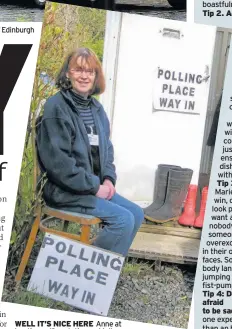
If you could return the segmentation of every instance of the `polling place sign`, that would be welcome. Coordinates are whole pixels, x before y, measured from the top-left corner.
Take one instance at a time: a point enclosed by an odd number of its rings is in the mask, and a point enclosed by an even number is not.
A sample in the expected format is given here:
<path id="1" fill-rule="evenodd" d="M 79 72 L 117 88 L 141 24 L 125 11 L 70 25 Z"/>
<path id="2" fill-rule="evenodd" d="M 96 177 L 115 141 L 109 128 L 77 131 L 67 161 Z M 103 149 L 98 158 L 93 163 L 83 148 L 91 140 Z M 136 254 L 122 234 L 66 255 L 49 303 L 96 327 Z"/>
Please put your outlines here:
<path id="1" fill-rule="evenodd" d="M 160 66 L 155 70 L 154 77 L 153 107 L 153 112 L 160 111 L 166 111 L 186 113 L 190 114 L 199 115 L 200 113 L 200 108 L 197 103 L 199 103 L 201 99 L 202 93 L 204 97 L 205 86 L 209 78 L 209 69 L 206 65 L 205 72 L 190 71 L 170 68 L 167 66 Z"/>
<path id="2" fill-rule="evenodd" d="M 33 272 L 27 289 L 33 292 L 76 307 L 80 309 L 88 311 L 94 314 L 107 315 L 121 270 L 125 259 L 120 255 L 78 242 L 51 234 L 46 234 L 43 241 Z"/>

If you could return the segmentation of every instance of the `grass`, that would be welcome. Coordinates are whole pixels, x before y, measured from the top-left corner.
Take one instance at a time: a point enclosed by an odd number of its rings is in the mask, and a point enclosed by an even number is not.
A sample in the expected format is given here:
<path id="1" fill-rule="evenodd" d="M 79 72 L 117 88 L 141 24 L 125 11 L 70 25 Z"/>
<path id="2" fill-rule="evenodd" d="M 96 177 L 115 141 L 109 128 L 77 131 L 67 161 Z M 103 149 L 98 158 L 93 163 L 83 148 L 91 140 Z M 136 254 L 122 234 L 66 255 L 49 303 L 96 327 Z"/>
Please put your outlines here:
<path id="1" fill-rule="evenodd" d="M 141 272 L 141 265 L 137 263 L 138 264 L 134 263 L 135 264 L 131 263 L 126 263 L 122 270 L 122 273 L 126 275 L 133 275 L 138 276 Z"/>
<path id="2" fill-rule="evenodd" d="M 27 286 L 41 245 L 43 240 L 44 234 L 39 231 L 28 266 L 23 279 L 19 287 L 14 284 L 15 270 L 9 271 L 7 276 L 5 279 L 4 290 L 2 300 L 9 302 L 46 308 L 50 308 L 71 311 L 76 309 L 64 303 L 58 302 L 32 292 L 27 291 Z M 146 275 L 150 274 L 154 272 L 152 268 L 153 264 L 145 261 L 133 258 L 127 258 L 122 269 L 122 275 L 128 276 L 129 275 L 134 278 L 140 278 Z M 76 234 L 80 233 L 80 224 L 70 222 L 68 228 L 68 232 Z M 62 230 L 62 225 L 63 223 L 59 220 L 54 218 L 50 222 L 49 226 L 54 228 L 58 230 Z M 149 301 L 147 295 L 141 297 L 144 304 L 147 304 Z M 94 226 L 94 230 L 93 234 L 96 233 L 97 227 Z"/>
<path id="3" fill-rule="evenodd" d="M 29 273 L 25 273 L 24 278 L 20 286 L 16 286 L 13 284 L 13 277 L 8 277 L 7 284 L 5 282 L 3 295 L 1 300 L 8 302 L 26 305 L 36 306 L 38 307 L 59 309 L 61 310 L 72 311 L 74 308 L 64 303 L 55 301 L 49 298 L 44 297 L 33 292 L 29 292 L 26 288 L 30 275 Z M 147 274 L 152 271 L 151 266 L 143 261 L 138 260 L 134 259 L 127 259 L 122 270 L 122 275 L 129 275 L 134 278 L 142 276 Z M 145 295 L 140 298 L 144 304 L 149 303 L 149 298 Z M 43 235 L 39 234 L 37 242 L 39 247 L 43 239 Z M 77 231 L 76 230 L 75 224 L 69 229 Z M 35 260 L 29 262 L 33 268 Z"/>
<path id="4" fill-rule="evenodd" d="M 149 296 L 148 295 L 145 295 L 141 296 L 140 300 L 142 301 L 144 305 L 145 305 L 149 304 L 150 300 Z"/>
<path id="5" fill-rule="evenodd" d="M 31 19 L 30 18 L 26 18 L 23 16 L 18 16 L 16 20 L 18 22 L 31 22 Z"/>
<path id="6" fill-rule="evenodd" d="M 132 277 L 137 278 L 141 277 L 145 275 L 153 274 L 154 272 L 153 268 L 154 264 L 155 263 L 150 263 L 143 260 L 135 259 L 137 258 L 133 258 L 131 259 L 127 259 L 122 270 L 122 275 L 129 275 Z"/>
<path id="7" fill-rule="evenodd" d="M 33 292 L 27 291 L 24 287 L 20 286 L 16 289 L 14 293 L 10 292 L 6 292 L 6 291 L 3 293 L 2 300 L 9 302 L 14 303 L 25 305 L 40 307 L 45 308 L 49 308 L 67 311 L 73 311 L 74 309 L 73 307 L 66 304 L 62 302 L 56 301 Z"/>
<path id="8" fill-rule="evenodd" d="M 69 222 L 67 232 L 69 233 L 76 234 L 80 234 L 81 228 L 81 224 L 77 223 Z M 48 227 L 53 228 L 57 230 L 63 231 L 63 221 L 58 219 L 54 219 L 49 222 Z M 91 228 L 91 235 L 96 235 L 98 231 L 98 225 L 92 225 Z"/>
<path id="9" fill-rule="evenodd" d="M 9 302 L 26 305 L 35 306 L 46 308 L 55 308 L 64 309 L 68 310 L 67 306 L 63 303 L 57 302 L 53 300 L 28 291 L 22 287 L 20 286 L 15 292 L 15 294 L 10 294 L 5 292 L 3 295 L 3 300 L 5 300 Z"/>

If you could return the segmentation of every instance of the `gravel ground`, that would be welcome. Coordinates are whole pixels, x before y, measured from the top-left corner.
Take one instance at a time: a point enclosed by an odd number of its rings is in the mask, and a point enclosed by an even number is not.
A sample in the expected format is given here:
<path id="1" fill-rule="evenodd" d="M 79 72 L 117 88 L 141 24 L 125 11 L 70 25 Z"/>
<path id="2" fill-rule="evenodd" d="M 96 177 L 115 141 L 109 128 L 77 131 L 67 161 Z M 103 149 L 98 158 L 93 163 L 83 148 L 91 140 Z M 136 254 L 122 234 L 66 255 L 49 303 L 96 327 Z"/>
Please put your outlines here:
<path id="1" fill-rule="evenodd" d="M 110 317 L 156 324 L 163 325 L 172 326 L 180 328 L 187 328 L 188 321 L 191 304 L 192 295 L 195 273 L 195 268 L 175 266 L 169 264 L 169 265 L 162 266 L 160 271 L 148 270 L 141 271 L 139 275 L 131 273 L 123 273 L 121 274 L 108 316 Z"/>
<path id="2" fill-rule="evenodd" d="M 22 6 L 18 6 L 13 4 L 9 5 L 1 2 L 0 5 L 0 22 L 6 22 L 21 21 L 25 21 L 38 22 L 43 20 L 43 10 L 32 7 Z"/>
<path id="3" fill-rule="evenodd" d="M 169 326 L 179 328 L 187 328 L 191 304 L 193 287 L 196 267 L 192 265 L 190 266 L 167 264 L 154 268 L 153 264 L 142 260 L 138 263 L 133 259 L 125 264 L 122 270 L 113 298 L 109 312 L 108 317 L 133 321 Z M 77 313 L 88 313 L 51 299 L 46 299 L 36 294 L 26 292 L 26 288 L 34 265 L 35 258 L 30 264 L 31 267 L 29 272 L 25 273 L 21 288 L 16 287 L 14 282 L 15 272 L 15 267 L 13 266 L 12 270 L 7 269 L 4 286 L 2 300 L 6 302 L 51 308 L 53 309 L 69 311 Z"/>
<path id="4" fill-rule="evenodd" d="M 169 5 L 167 0 L 155 0 L 157 1 L 151 0 L 116 0 L 116 2 L 119 6 L 119 10 L 127 11 L 131 13 L 142 14 L 160 18 L 169 19 L 175 20 L 186 21 L 186 10 L 178 10 L 174 9 Z M 137 6 L 131 8 L 131 4 L 133 7 L 136 3 Z M 124 5 L 125 7 L 121 7 L 121 5 Z"/>
<path id="5" fill-rule="evenodd" d="M 143 9 L 143 7 L 139 8 L 135 10 L 129 10 L 128 12 L 135 14 L 139 14 L 166 19 L 177 20 L 182 21 L 186 21 L 186 11 L 182 10 L 176 10 L 170 7 L 167 8 L 162 6 L 163 5 L 157 5 L 155 11 L 154 8 L 153 8 L 149 10 L 147 9 Z"/>
<path id="6" fill-rule="evenodd" d="M 186 21 L 186 11 L 182 10 L 176 10 L 171 7 L 166 0 L 157 0 L 155 6 L 153 0 L 117 0 L 116 2 L 119 6 L 119 10 L 127 11 L 131 13 L 143 14 L 168 19 Z M 5 0 L 5 3 L 3 2 L 0 3 L 0 22 L 21 21 L 33 21 L 38 22 L 43 20 L 43 10 L 31 7 L 22 6 L 18 6 L 14 4 L 8 5 Z M 140 6 L 132 7 L 135 3 Z"/>

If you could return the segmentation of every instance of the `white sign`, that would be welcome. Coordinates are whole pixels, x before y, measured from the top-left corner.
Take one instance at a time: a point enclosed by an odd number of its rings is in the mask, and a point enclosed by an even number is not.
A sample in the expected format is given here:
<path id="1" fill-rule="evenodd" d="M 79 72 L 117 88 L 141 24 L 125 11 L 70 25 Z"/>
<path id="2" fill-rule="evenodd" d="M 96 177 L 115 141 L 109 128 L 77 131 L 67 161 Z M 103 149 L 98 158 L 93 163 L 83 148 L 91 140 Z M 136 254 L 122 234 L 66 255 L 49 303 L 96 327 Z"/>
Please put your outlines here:
<path id="1" fill-rule="evenodd" d="M 90 312 L 96 314 L 107 315 L 118 279 L 123 265 L 124 259 L 121 255 L 109 252 L 102 249 L 87 245 L 68 239 L 54 235 L 46 234 L 33 271 L 29 284 L 27 289 L 36 293 Z"/>
<path id="2" fill-rule="evenodd" d="M 153 112 L 160 111 L 167 111 L 184 113 L 193 114 L 200 114 L 199 107 L 200 106 L 196 106 L 196 101 L 200 101 L 201 93 L 203 88 L 204 92 L 204 85 L 202 89 L 202 86 L 207 82 L 209 78 L 208 72 L 208 67 L 206 66 L 205 72 L 185 72 L 184 70 L 172 69 L 165 67 L 160 66 L 155 70 L 154 77 L 153 106 Z"/>

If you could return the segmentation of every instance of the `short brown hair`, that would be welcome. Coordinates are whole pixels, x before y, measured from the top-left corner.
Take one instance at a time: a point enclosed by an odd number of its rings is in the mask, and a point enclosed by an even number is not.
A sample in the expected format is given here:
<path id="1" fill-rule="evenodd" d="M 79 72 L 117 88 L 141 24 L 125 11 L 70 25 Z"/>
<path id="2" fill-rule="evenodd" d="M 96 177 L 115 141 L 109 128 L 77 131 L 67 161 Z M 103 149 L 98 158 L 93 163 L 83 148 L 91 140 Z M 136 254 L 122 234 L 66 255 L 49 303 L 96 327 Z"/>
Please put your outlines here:
<path id="1" fill-rule="evenodd" d="M 57 77 L 56 82 L 56 86 L 60 89 L 66 90 L 72 88 L 71 81 L 67 78 L 66 74 L 70 68 L 70 64 L 71 65 L 76 63 L 78 58 L 80 57 L 87 63 L 89 67 L 95 71 L 96 75 L 96 76 L 93 88 L 91 92 L 91 95 L 102 94 L 105 90 L 105 80 L 102 68 L 102 66 L 97 56 L 93 51 L 88 48 L 77 48 L 77 49 L 73 51 L 67 56 Z"/>

